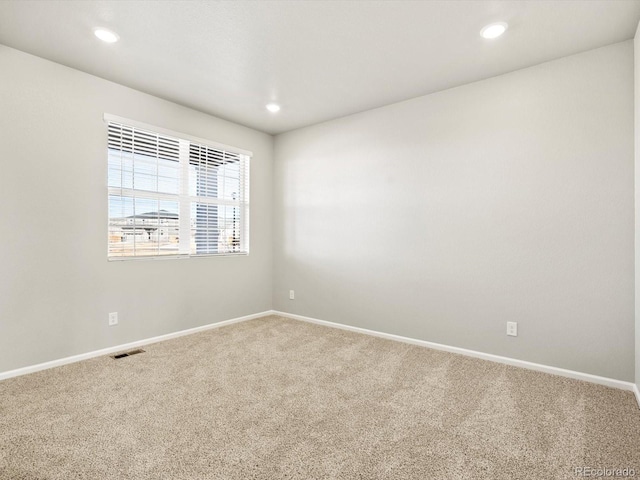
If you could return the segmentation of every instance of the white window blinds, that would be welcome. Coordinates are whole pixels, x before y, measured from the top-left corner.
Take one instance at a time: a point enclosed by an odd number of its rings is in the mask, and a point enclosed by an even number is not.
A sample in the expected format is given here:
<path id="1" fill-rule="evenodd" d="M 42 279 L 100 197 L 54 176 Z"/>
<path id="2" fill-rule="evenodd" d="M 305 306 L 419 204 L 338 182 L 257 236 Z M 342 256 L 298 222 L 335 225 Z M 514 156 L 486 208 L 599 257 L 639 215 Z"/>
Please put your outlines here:
<path id="1" fill-rule="evenodd" d="M 118 118 L 104 116 L 108 124 L 108 177 L 109 223 L 108 254 L 110 259 L 141 257 L 247 254 L 249 249 L 249 169 L 250 153 L 208 143 L 177 134 L 173 135 L 147 128 L 125 123 Z"/>

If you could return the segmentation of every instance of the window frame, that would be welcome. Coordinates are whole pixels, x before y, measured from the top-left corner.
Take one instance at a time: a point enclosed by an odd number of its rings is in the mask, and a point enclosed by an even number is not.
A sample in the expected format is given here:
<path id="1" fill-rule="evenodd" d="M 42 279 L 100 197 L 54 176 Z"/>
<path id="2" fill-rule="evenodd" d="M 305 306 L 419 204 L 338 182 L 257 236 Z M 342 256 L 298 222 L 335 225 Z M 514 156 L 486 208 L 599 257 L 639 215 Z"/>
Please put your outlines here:
<path id="1" fill-rule="evenodd" d="M 105 138 L 107 154 L 107 178 L 106 182 L 107 198 L 107 261 L 167 260 L 205 257 L 215 257 L 248 256 L 250 251 L 250 166 L 253 152 L 206 139 L 137 121 L 104 112 L 103 120 L 107 134 Z M 115 190 L 129 190 L 122 187 L 110 187 L 108 179 L 109 160 L 108 132 L 110 123 L 119 124 L 162 136 L 172 137 L 180 141 L 181 145 L 186 142 L 236 155 L 244 156 L 246 174 L 244 190 L 244 201 L 239 201 L 241 223 L 240 232 L 245 238 L 241 240 L 241 247 L 245 247 L 242 251 L 234 252 L 190 253 L 181 253 L 161 255 L 122 255 L 116 256 L 110 255 L 109 228 L 111 219 L 109 212 L 109 197 L 115 194 Z M 186 212 L 190 212 L 189 177 L 189 148 L 187 147 L 185 162 L 181 156 L 186 152 L 181 152 L 179 162 L 180 173 L 178 195 L 168 194 L 177 197 L 179 214 L 179 231 L 181 235 L 190 220 L 190 215 L 185 217 Z M 212 201 L 211 204 L 224 205 L 225 199 L 218 199 L 218 201 Z M 159 197 L 165 195 L 158 192 Z M 207 197 L 212 199 L 216 197 Z"/>

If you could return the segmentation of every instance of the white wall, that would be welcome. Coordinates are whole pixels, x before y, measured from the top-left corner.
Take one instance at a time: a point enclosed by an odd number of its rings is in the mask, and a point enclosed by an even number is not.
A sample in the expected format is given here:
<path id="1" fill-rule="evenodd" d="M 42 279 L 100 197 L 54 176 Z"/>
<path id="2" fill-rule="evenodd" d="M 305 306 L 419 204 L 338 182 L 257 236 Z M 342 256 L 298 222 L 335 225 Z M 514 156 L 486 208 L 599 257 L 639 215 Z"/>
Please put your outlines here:
<path id="1" fill-rule="evenodd" d="M 274 184 L 274 309 L 628 381 L 634 378 L 634 313 L 633 42 L 627 41 L 475 83 L 276 136 Z M 506 321 L 519 322 L 519 337 L 506 337 Z M 296 300 L 288 300 L 288 289 L 296 290 Z"/>
<path id="2" fill-rule="evenodd" d="M 634 41 L 634 59 L 635 73 L 634 77 L 635 95 L 635 181 L 636 188 L 635 195 L 635 227 L 636 231 L 635 236 L 635 382 L 640 390 L 640 24 L 639 24 Z"/>
<path id="3" fill-rule="evenodd" d="M 272 298 L 272 137 L 0 45 L 0 212 L 0 372 L 270 309 Z M 106 128 L 102 118 L 106 112 L 253 151 L 251 178 L 251 254 L 247 257 L 214 257 L 178 260 L 107 262 Z M 115 327 L 107 327 L 107 313 L 118 310 L 121 323 Z"/>
<path id="4" fill-rule="evenodd" d="M 472 84 L 277 136 L 274 179 L 272 137 L 0 45 L 0 157 L 2 161 L 0 180 L 0 372 L 273 308 L 304 315 L 631 381 L 634 375 L 633 264 L 633 43 L 629 41 Z M 254 151 L 252 173 L 251 256 L 109 263 L 106 258 L 106 148 L 104 111 Z M 508 338 L 504 333 L 506 320 L 519 321 L 520 337 Z M 120 312 L 120 326 L 107 327 L 107 312 Z M 636 324 L 635 349 L 640 353 L 640 325 Z M 640 355 L 636 355 L 636 383 L 640 383 Z M 288 289 L 296 289 L 296 301 L 288 301 Z M 271 207 L 272 185 L 275 197 L 275 220 Z M 272 219 L 275 226 L 272 260 Z"/>

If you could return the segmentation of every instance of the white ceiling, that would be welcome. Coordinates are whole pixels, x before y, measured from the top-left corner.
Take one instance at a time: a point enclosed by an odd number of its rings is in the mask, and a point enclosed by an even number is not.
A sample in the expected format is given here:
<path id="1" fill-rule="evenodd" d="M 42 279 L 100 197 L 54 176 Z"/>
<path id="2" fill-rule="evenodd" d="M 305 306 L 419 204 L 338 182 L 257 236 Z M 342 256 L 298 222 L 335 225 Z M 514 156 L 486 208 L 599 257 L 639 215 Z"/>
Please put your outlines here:
<path id="1" fill-rule="evenodd" d="M 556 58 L 632 38 L 640 17 L 640 0 L 400 1 L 31 1 L 4 0 L 0 2 L 0 43 L 265 132 L 274 134 L 486 78 Z M 503 37 L 491 41 L 480 38 L 479 29 L 492 21 L 507 21 L 510 27 Z M 100 25 L 118 32 L 121 41 L 110 46 L 94 38 L 92 30 Z M 263 107 L 269 100 L 282 104 L 282 111 L 274 115 Z"/>

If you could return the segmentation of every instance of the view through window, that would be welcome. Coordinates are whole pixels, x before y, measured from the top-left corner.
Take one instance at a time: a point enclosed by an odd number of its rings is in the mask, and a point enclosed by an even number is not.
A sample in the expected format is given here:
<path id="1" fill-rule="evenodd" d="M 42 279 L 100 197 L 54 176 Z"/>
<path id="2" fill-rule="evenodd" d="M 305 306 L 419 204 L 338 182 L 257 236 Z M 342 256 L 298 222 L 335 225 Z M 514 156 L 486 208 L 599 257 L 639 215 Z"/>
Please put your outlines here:
<path id="1" fill-rule="evenodd" d="M 146 257 L 191 255 L 248 254 L 249 182 L 249 154 L 159 133 L 113 121 L 108 121 L 108 169 L 109 225 L 108 258 Z"/>

